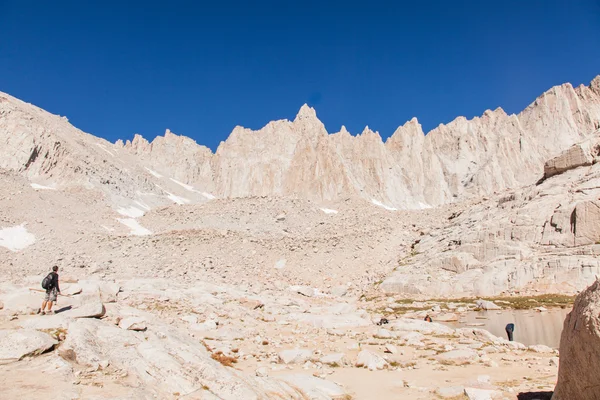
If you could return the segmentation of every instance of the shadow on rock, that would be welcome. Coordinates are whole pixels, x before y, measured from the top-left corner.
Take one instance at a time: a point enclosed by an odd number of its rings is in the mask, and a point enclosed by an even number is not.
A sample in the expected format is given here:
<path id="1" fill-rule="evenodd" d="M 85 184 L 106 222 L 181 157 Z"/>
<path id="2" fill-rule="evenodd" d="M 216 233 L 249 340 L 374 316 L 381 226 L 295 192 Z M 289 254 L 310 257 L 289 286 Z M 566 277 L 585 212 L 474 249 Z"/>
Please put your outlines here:
<path id="1" fill-rule="evenodd" d="M 523 392 L 518 394 L 517 399 L 520 400 L 551 400 L 553 393 L 552 391 L 545 391 L 541 392 Z"/>

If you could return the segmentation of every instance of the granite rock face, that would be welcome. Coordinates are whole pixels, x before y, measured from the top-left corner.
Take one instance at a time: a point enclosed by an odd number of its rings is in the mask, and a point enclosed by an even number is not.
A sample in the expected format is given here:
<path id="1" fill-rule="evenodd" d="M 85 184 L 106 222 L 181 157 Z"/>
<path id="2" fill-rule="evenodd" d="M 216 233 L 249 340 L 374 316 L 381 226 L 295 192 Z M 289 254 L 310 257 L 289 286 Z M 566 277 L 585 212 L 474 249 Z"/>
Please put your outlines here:
<path id="1" fill-rule="evenodd" d="M 391 208 L 417 209 L 444 204 L 466 196 L 490 194 L 499 190 L 519 187 L 556 174 L 577 165 L 590 165 L 598 150 L 592 145 L 578 145 L 561 154 L 572 145 L 583 141 L 600 126 L 600 98 L 596 89 L 597 79 L 589 86 L 560 85 L 548 90 L 518 115 L 507 115 L 502 109 L 490 110 L 470 121 L 460 116 L 447 125 L 441 125 L 425 135 L 417 120 L 413 119 L 401 126 L 384 143 L 378 133 L 367 128 L 359 135 L 351 136 L 344 127 L 337 133 L 329 134 L 312 108 L 304 104 L 293 121 L 283 120 L 271 122 L 257 132 L 237 126 L 214 153 L 186 137 L 176 135 L 169 131 L 150 142 L 138 135 L 131 141 L 112 144 L 80 131 L 68 123 L 67 118 L 55 116 L 4 94 L 0 94 L 0 138 L 4 144 L 0 166 L 60 187 L 76 184 L 99 188 L 113 197 L 112 201 L 125 208 L 136 207 L 133 202 L 138 201 L 150 207 L 166 204 L 170 201 L 181 204 L 203 202 L 214 197 L 295 196 L 315 200 L 334 200 L 353 195 L 376 201 Z"/>
<path id="2" fill-rule="evenodd" d="M 598 381 L 597 369 L 600 364 L 600 281 L 596 280 L 590 287 L 578 296 L 572 310 L 565 320 L 560 343 L 560 361 L 557 384 L 552 399 L 557 400 L 575 399 L 588 400 L 600 398 L 600 388 Z"/>

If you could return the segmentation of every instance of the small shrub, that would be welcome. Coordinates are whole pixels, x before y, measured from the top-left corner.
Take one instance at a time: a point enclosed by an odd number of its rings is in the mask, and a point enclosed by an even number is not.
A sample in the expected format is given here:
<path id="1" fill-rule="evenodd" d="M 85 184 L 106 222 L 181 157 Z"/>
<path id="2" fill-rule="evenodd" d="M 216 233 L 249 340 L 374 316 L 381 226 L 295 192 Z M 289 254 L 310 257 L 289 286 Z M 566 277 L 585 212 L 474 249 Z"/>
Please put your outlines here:
<path id="1" fill-rule="evenodd" d="M 237 359 L 233 357 L 227 356 L 220 351 L 217 352 L 212 354 L 211 358 L 219 362 L 223 365 L 227 367 L 232 367 L 234 363 L 237 363 Z"/>

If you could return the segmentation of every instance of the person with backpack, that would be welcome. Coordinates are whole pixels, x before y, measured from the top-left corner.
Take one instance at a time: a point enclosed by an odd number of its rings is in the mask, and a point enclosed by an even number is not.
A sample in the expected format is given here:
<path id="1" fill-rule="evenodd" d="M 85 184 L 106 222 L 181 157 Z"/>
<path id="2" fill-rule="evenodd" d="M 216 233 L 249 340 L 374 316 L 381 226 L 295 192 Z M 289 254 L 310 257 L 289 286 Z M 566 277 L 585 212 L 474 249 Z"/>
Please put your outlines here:
<path id="1" fill-rule="evenodd" d="M 57 299 L 57 295 L 60 294 L 58 270 L 58 266 L 52 266 L 52 271 L 43 279 L 42 284 L 42 288 L 46 290 L 44 300 L 40 309 L 39 312 L 41 315 L 48 314 L 52 314 L 56 313 L 52 309 L 53 304 Z M 46 307 L 48 309 L 45 311 Z"/>
<path id="2" fill-rule="evenodd" d="M 505 328 L 508 338 L 509 341 L 513 341 L 513 335 L 515 327 L 516 326 L 512 323 L 508 323 Z"/>

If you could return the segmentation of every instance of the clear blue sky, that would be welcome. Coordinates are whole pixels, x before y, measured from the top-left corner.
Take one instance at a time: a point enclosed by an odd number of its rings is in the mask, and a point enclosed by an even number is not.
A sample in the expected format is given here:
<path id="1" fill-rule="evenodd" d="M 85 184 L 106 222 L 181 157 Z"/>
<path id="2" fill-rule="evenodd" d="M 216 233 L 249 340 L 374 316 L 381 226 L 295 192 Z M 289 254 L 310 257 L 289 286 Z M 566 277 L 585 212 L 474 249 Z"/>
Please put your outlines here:
<path id="1" fill-rule="evenodd" d="M 314 107 L 330 133 L 337 131 L 343 123 L 353 133 L 360 133 L 366 124 L 386 137 L 415 115 L 427 131 L 460 115 L 472 117 L 500 106 L 508 112 L 519 112 L 545 90 L 559 83 L 586 84 L 600 72 L 600 2 L 591 0 L 447 1 L 359 1 L 254 1 L 54 1 L 0 0 L 0 90 L 70 119 L 78 128 L 113 141 L 140 133 L 150 139 L 170 128 L 214 149 L 239 124 L 256 130 L 272 119 L 293 118 L 304 102 Z"/>

